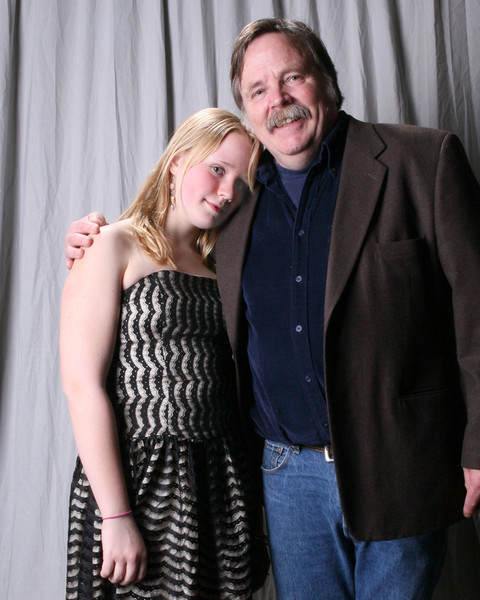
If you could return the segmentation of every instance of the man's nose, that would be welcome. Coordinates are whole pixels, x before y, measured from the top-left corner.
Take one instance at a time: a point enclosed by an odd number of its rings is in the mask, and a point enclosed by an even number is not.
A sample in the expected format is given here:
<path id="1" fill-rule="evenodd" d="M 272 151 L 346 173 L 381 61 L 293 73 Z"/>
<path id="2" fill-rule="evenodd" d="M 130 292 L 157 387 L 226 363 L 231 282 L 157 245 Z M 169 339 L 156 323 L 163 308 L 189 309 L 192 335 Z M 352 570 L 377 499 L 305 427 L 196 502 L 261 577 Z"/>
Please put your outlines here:
<path id="1" fill-rule="evenodd" d="M 289 94 L 282 82 L 278 82 L 278 83 L 271 87 L 269 91 L 270 97 L 270 103 L 271 107 L 277 108 L 285 105 L 289 103 L 291 99 Z"/>

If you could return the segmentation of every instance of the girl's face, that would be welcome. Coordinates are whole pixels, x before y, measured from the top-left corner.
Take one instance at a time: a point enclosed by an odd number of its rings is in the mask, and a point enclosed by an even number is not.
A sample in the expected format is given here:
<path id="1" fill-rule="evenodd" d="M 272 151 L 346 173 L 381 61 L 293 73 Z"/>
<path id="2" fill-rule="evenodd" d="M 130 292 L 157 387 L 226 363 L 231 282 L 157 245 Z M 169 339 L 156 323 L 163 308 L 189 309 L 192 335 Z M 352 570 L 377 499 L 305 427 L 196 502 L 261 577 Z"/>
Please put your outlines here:
<path id="1" fill-rule="evenodd" d="M 189 168 L 184 174 L 181 189 L 176 189 L 176 206 L 174 211 L 170 211 L 170 215 L 178 223 L 178 219 L 184 220 L 184 225 L 188 223 L 199 229 L 209 229 L 217 227 L 223 223 L 238 207 L 248 189 L 248 169 L 251 150 L 250 142 L 247 136 L 239 132 L 235 131 L 227 135 L 217 149 L 202 161 Z M 180 156 L 172 162 L 170 170 L 177 180 L 177 185 L 181 179 L 186 158 L 184 154 Z"/>

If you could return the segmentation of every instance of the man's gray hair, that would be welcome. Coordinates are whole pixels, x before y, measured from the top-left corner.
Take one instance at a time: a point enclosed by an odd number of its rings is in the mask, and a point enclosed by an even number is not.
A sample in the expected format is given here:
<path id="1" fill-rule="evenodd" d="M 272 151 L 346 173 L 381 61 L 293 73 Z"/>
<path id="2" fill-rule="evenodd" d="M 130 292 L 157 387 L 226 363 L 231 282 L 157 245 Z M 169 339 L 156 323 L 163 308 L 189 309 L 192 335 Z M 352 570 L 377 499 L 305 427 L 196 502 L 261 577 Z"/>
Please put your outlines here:
<path id="1" fill-rule="evenodd" d="M 243 112 L 244 108 L 240 90 L 240 82 L 246 49 L 253 40 L 267 33 L 280 33 L 284 35 L 295 49 L 303 56 L 308 56 L 313 66 L 323 75 L 327 84 L 327 95 L 335 101 L 339 110 L 343 102 L 343 96 L 338 85 L 336 69 L 323 43 L 315 31 L 304 23 L 296 20 L 273 18 L 266 18 L 249 23 L 243 29 L 237 38 L 234 47 L 231 60 L 230 78 L 232 94 L 238 108 Z"/>

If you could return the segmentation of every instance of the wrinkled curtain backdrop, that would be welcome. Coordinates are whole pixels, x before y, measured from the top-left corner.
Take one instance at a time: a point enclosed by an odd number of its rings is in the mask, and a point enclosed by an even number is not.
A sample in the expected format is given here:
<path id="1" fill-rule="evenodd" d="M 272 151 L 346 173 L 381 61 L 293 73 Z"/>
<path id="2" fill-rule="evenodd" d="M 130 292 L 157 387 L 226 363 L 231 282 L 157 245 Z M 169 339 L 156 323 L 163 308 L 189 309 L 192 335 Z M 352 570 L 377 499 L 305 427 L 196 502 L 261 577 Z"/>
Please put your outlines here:
<path id="1" fill-rule="evenodd" d="M 480 174 L 480 0 L 0 0 L 0 232 L 0 363 L 1 385 L 0 418 L 0 598 L 7 600 L 55 600 L 63 598 L 68 495 L 75 454 L 68 414 L 60 383 L 57 344 L 59 303 L 64 276 L 63 239 L 70 222 L 98 208 L 112 221 L 128 203 L 162 151 L 172 129 L 197 109 L 215 105 L 234 110 L 228 82 L 229 60 L 233 39 L 248 21 L 267 16 L 291 17 L 306 21 L 320 32 L 338 69 L 346 110 L 358 118 L 377 121 L 404 122 L 452 130 L 461 137 L 478 178 Z M 449 556 L 436 599 L 478 599 L 480 564 L 478 542 L 471 521 L 452 528 Z M 274 599 L 271 581 L 255 598 Z M 329 549 L 312 548 L 313 553 Z"/>

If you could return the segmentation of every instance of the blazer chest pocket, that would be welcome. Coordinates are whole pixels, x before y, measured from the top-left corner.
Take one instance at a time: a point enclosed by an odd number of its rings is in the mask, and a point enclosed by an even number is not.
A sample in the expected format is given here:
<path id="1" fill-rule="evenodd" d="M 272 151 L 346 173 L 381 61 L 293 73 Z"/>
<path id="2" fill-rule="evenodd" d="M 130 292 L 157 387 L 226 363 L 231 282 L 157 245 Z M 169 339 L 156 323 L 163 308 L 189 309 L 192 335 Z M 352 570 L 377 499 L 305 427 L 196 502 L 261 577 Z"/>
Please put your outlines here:
<path id="1" fill-rule="evenodd" d="M 432 294 L 435 294 L 435 287 L 432 276 L 428 247 L 426 239 L 420 238 L 387 242 L 377 242 L 375 249 L 375 260 L 367 266 L 366 275 L 363 282 L 365 289 L 369 290 L 370 296 L 379 299 L 374 303 L 375 309 L 375 319 L 382 324 L 384 331 L 388 331 L 393 340 L 403 338 L 407 335 L 406 329 L 412 332 L 423 327 L 422 321 L 428 317 L 433 301 Z"/>

